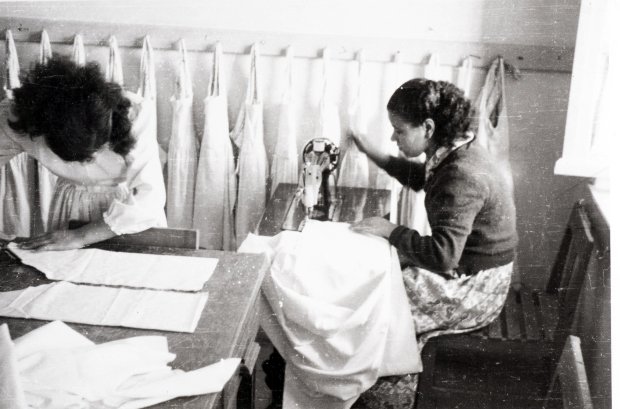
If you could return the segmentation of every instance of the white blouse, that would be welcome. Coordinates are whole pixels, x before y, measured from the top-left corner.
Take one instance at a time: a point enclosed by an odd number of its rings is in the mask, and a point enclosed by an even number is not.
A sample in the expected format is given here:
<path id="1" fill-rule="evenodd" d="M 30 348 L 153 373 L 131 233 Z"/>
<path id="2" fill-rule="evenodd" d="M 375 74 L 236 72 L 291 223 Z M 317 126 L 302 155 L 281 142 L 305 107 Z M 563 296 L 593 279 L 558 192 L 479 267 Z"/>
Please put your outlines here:
<path id="1" fill-rule="evenodd" d="M 92 161 L 86 162 L 74 162 L 64 161 L 48 148 L 43 137 L 32 138 L 28 135 L 18 133 L 11 129 L 8 123 L 11 102 L 7 99 L 0 102 L 0 166 L 5 165 L 13 157 L 23 151 L 36 159 L 54 174 L 76 185 L 93 186 L 121 187 L 129 193 L 120 200 L 115 198 L 103 216 L 104 222 L 117 234 L 136 233 L 155 226 L 166 226 L 164 208 L 166 197 L 156 138 L 155 109 L 154 104 L 133 93 L 125 92 L 124 96 L 132 102 L 129 115 L 132 122 L 132 132 L 137 141 L 134 147 L 124 158 L 105 146 L 96 153 Z"/>

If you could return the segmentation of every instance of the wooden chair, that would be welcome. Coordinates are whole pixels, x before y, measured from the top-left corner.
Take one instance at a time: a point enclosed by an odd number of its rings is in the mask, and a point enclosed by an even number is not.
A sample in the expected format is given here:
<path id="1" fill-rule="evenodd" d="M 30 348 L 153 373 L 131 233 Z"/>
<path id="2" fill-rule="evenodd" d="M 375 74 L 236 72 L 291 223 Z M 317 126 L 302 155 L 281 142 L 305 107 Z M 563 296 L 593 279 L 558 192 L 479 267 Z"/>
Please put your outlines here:
<path id="1" fill-rule="evenodd" d="M 199 249 L 199 231 L 191 229 L 165 228 L 151 228 L 139 233 L 120 235 L 95 244 L 97 247 L 104 246 L 124 247 L 141 246 L 166 247 L 172 248 Z M 69 222 L 69 229 L 76 229 L 87 223 L 73 220 Z"/>
<path id="2" fill-rule="evenodd" d="M 511 287 L 504 307 L 499 317 L 487 327 L 467 334 L 440 336 L 429 341 L 422 352 L 423 371 L 420 375 L 417 400 L 417 409 L 435 408 L 438 394 L 457 394 L 462 391 L 452 385 L 440 385 L 435 380 L 434 372 L 438 353 L 448 351 L 451 357 L 457 356 L 475 365 L 477 358 L 484 357 L 495 359 L 518 359 L 546 360 L 552 365 L 558 360 L 566 338 L 570 331 L 582 286 L 590 259 L 594 251 L 594 242 L 589 221 L 582 202 L 577 202 L 573 208 L 548 284 L 544 290 L 531 290 L 523 285 L 519 288 Z M 468 390 L 470 394 L 476 391 Z"/>
<path id="3" fill-rule="evenodd" d="M 580 345 L 580 338 L 575 336 L 570 335 L 567 339 L 559 361 L 553 376 L 543 407 L 545 409 L 561 408 L 566 409 L 593 409 L 587 377 Z"/>

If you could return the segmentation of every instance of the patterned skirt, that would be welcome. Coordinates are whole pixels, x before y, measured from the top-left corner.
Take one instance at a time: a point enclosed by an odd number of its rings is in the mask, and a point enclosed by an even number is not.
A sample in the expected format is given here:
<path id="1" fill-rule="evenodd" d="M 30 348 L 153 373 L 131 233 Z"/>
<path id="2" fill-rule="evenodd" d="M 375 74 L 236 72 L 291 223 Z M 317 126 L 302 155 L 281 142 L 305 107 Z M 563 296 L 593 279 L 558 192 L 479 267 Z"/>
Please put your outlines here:
<path id="1" fill-rule="evenodd" d="M 417 332 L 419 349 L 421 350 L 429 339 L 436 336 L 462 333 L 476 330 L 488 325 L 499 315 L 506 299 L 510 284 L 513 267 L 513 263 L 503 266 L 481 271 L 474 275 L 450 278 L 418 268 L 408 268 L 403 271 L 403 278 Z M 353 407 L 372 409 L 378 408 L 399 409 L 409 409 L 414 407 L 418 381 L 418 374 L 409 374 L 402 376 L 391 376 L 379 378 L 373 387 L 363 393 Z"/>

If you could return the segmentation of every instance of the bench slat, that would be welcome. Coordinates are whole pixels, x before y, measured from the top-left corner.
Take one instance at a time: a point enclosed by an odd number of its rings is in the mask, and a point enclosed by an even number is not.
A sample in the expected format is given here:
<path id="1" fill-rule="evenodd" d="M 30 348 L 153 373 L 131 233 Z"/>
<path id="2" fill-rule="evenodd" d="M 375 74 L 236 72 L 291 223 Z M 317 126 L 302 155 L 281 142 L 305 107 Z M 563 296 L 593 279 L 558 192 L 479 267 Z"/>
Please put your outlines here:
<path id="1" fill-rule="evenodd" d="M 554 339 L 555 330 L 557 325 L 558 315 L 558 307 L 557 296 L 552 294 L 548 294 L 544 292 L 537 293 L 540 305 L 542 321 L 541 323 L 545 340 L 550 341 Z"/>
<path id="2" fill-rule="evenodd" d="M 528 341 L 536 341 L 541 339 L 541 329 L 538 318 L 537 310 L 534 300 L 530 291 L 522 289 L 520 293 L 521 299 L 521 304 L 523 311 L 525 334 Z"/>
<path id="3" fill-rule="evenodd" d="M 517 295 L 514 291 L 510 290 L 505 304 L 506 318 L 506 337 L 511 340 L 518 340 L 522 339 L 521 327 L 520 320 L 521 322 L 522 311 L 518 303 L 517 299 Z"/>

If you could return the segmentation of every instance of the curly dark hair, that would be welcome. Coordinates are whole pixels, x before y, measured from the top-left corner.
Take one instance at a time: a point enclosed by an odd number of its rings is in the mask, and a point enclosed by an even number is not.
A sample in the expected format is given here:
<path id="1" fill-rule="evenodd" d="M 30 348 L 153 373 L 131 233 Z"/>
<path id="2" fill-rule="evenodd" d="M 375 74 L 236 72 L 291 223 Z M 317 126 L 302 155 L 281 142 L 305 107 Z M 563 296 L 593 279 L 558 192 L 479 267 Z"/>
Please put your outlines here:
<path id="1" fill-rule="evenodd" d="M 415 126 L 419 126 L 428 118 L 432 119 L 435 124 L 434 141 L 440 146 L 452 146 L 455 141 L 465 138 L 465 134 L 470 128 L 473 111 L 470 100 L 465 97 L 463 91 L 449 82 L 439 81 L 417 78 L 408 81 L 401 85 L 392 95 L 387 105 L 389 111 Z"/>
<path id="2" fill-rule="evenodd" d="M 26 76 L 21 87 L 14 90 L 14 112 L 18 119 L 13 122 L 9 121 L 10 127 L 19 132 L 28 134 L 32 138 L 42 136 L 50 149 L 63 160 L 81 162 L 91 160 L 95 152 L 108 142 L 111 150 L 124 156 L 132 149 L 136 142 L 131 133 L 131 123 L 128 116 L 131 102 L 122 95 L 122 89 L 118 84 L 107 82 L 97 63 L 90 63 L 85 66 L 79 66 L 64 56 L 55 55 L 45 64 L 36 64 Z"/>

